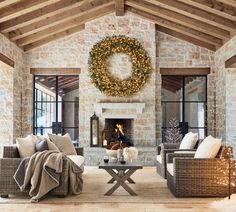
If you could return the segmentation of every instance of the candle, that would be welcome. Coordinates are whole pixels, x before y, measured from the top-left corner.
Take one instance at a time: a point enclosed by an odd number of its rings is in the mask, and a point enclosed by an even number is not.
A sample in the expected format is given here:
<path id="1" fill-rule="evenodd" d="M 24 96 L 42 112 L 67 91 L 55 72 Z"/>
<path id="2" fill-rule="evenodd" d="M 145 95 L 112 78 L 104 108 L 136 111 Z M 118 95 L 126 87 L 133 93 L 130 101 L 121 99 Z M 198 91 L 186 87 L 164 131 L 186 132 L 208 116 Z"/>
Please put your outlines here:
<path id="1" fill-rule="evenodd" d="M 103 146 L 107 146 L 107 140 L 105 138 L 103 141 Z"/>
<path id="2" fill-rule="evenodd" d="M 93 145 L 97 145 L 98 144 L 97 137 L 95 135 L 93 138 Z"/>

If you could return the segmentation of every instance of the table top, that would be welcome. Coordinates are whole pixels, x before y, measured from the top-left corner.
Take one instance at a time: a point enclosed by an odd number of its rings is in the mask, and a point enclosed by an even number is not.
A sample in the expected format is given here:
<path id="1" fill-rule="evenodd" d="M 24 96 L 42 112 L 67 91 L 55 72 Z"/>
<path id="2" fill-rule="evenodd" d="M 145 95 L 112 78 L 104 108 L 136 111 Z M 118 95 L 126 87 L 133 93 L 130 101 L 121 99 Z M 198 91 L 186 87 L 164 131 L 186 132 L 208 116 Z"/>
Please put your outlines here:
<path id="1" fill-rule="evenodd" d="M 143 168 L 142 164 L 134 163 L 128 163 L 122 164 L 119 162 L 109 162 L 107 163 L 101 162 L 100 166 L 99 164 L 99 169 L 141 169 Z"/>

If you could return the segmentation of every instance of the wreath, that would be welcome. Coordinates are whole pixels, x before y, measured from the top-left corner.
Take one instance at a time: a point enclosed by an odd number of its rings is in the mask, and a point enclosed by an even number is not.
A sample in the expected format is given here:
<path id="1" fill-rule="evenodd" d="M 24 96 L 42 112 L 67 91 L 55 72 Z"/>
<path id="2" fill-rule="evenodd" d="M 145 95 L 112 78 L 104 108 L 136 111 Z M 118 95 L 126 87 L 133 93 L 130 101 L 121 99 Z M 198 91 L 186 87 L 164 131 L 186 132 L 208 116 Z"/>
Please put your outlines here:
<path id="1" fill-rule="evenodd" d="M 131 96 L 138 92 L 145 84 L 149 78 L 152 70 L 151 65 L 151 61 L 146 51 L 141 44 L 137 39 L 131 38 L 122 35 L 114 36 L 105 37 L 104 39 L 94 45 L 92 49 L 89 54 L 89 70 L 90 76 L 92 81 L 99 90 L 104 93 L 108 96 L 120 96 L 118 97 L 127 96 Z M 131 75 L 127 78 L 123 80 L 120 79 L 109 72 L 109 68 L 107 62 L 108 58 L 112 55 L 117 53 L 123 53 L 129 56 L 132 64 L 132 71 Z"/>

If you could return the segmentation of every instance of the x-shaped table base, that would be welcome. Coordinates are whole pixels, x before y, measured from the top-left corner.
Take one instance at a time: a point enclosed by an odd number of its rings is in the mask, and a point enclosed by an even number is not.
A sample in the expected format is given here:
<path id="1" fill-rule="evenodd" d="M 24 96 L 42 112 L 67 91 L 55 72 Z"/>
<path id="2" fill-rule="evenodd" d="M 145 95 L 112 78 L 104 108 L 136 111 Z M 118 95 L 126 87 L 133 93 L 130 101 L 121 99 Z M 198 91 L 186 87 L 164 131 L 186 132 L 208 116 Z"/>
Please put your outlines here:
<path id="1" fill-rule="evenodd" d="M 125 181 L 129 181 L 127 182 L 134 184 L 135 182 L 129 177 L 138 169 L 129 169 L 126 173 L 126 170 L 120 170 L 116 172 L 112 169 L 105 169 L 112 177 L 112 179 L 107 183 L 112 183 L 116 181 L 116 184 L 104 194 L 110 196 L 114 191 L 116 191 L 121 185 L 130 195 L 135 196 L 137 195 L 126 183 Z"/>

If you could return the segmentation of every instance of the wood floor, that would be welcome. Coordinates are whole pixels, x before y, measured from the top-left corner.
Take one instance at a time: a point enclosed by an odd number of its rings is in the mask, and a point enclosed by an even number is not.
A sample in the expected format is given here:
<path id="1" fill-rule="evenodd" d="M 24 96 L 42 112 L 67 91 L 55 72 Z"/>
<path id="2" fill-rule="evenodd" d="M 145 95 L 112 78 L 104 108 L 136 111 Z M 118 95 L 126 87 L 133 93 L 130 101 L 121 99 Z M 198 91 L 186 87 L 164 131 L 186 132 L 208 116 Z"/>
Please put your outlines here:
<path id="1" fill-rule="evenodd" d="M 103 170 L 100 170 L 96 167 L 86 167 L 83 178 L 84 180 L 84 188 L 82 194 L 75 196 L 71 196 L 64 198 L 60 198 L 48 196 L 37 204 L 29 203 L 29 197 L 12 197 L 5 199 L 0 198 L 0 212 L 12 212 L 16 211 L 33 212 L 61 212 L 77 211 L 84 212 L 116 212 L 120 211 L 125 212 L 152 212 L 159 211 L 163 212 L 194 211 L 198 212 L 211 211 L 233 211 L 224 207 L 224 210 L 219 210 L 212 206 L 212 203 L 219 201 L 223 199 L 207 198 L 176 198 L 171 194 L 166 185 L 166 181 L 161 178 L 156 172 L 154 167 L 144 168 L 143 170 L 139 170 L 131 177 L 136 181 L 136 185 L 131 185 L 133 189 L 137 192 L 138 196 L 130 196 L 123 188 L 119 188 L 112 196 L 104 196 L 104 193 L 112 186 L 106 183 L 110 178 L 108 174 Z"/>

